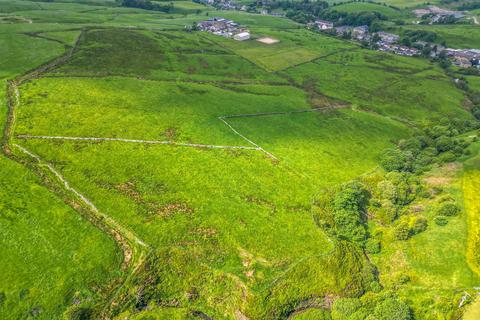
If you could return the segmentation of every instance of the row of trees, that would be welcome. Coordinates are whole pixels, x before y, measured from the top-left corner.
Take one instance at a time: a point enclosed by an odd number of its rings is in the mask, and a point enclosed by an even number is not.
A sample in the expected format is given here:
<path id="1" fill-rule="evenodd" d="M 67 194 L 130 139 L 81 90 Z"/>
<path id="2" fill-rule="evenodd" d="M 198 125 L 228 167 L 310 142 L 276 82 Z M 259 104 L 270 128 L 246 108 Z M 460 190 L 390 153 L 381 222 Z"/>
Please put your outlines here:
<path id="1" fill-rule="evenodd" d="M 169 12 L 173 9 L 173 3 L 171 2 L 165 5 L 163 5 L 156 3 L 152 2 L 149 0 L 118 0 L 119 4 L 124 7 L 137 8 L 148 10 L 160 11 L 168 13 Z"/>

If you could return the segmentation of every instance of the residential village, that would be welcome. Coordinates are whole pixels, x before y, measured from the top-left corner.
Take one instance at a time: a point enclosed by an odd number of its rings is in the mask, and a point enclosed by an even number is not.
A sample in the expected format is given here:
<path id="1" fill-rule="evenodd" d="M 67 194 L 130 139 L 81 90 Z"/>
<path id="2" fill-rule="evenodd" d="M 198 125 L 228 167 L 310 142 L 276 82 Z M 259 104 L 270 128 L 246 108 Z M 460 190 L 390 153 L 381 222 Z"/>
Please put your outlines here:
<path id="1" fill-rule="evenodd" d="M 404 56 L 419 56 L 423 52 L 417 47 L 423 47 L 429 45 L 435 49 L 430 52 L 430 57 L 434 58 L 444 52 L 452 61 L 455 66 L 463 68 L 475 67 L 480 68 L 480 49 L 454 49 L 443 47 L 441 45 L 419 41 L 416 47 L 407 46 L 399 43 L 400 39 L 399 35 L 393 34 L 382 31 L 370 33 L 368 26 L 335 26 L 331 21 L 317 20 L 314 24 L 310 24 L 309 27 L 318 29 L 319 31 L 326 32 L 340 36 L 345 36 L 354 40 L 362 42 L 369 42 L 374 41 L 374 48 L 380 51 L 389 52 Z"/>

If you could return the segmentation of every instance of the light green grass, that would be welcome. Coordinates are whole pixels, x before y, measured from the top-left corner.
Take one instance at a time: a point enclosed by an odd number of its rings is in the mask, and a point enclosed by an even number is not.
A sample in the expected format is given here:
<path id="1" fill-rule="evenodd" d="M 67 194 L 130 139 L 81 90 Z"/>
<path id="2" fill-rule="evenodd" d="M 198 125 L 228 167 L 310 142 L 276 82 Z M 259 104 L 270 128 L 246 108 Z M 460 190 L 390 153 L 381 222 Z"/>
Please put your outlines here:
<path id="1" fill-rule="evenodd" d="M 387 0 L 383 1 L 376 1 L 380 3 L 385 3 L 389 5 L 395 6 L 401 8 L 410 8 L 418 6 L 425 5 L 426 3 L 425 1 L 421 0 Z M 437 4 L 441 1 L 435 0 L 434 1 L 430 1 L 427 3 L 433 4 Z"/>
<path id="2" fill-rule="evenodd" d="M 284 80 L 267 73 L 252 63 L 236 55 L 197 33 L 177 32 L 148 32 L 108 29 L 106 30 L 93 30 L 86 33 L 71 61 L 56 72 L 60 74 L 101 76 L 110 75 L 130 75 L 150 79 L 173 79 L 222 80 L 230 79 L 236 81 L 249 79 L 262 81 L 267 80 L 285 82 Z"/>
<path id="3" fill-rule="evenodd" d="M 1 179 L 0 196 L 0 231 L 2 235 L 0 242 L 0 264 L 2 268 L 0 279 L 0 291 L 6 294 L 6 300 L 0 308 L 0 317 L 4 319 L 27 318 L 38 310 L 39 314 L 38 319 L 48 319 L 59 318 L 66 307 L 74 302 L 74 297 L 80 300 L 106 298 L 98 295 L 100 290 L 118 275 L 117 271 L 122 258 L 113 240 L 84 220 L 74 211 L 40 185 L 38 179 L 21 166 L 1 156 L 0 161 L 0 175 Z"/>
<path id="4" fill-rule="evenodd" d="M 289 69 L 285 73 L 300 85 L 314 86 L 316 90 L 325 95 L 354 104 L 368 110 L 373 110 L 381 114 L 417 121 L 432 119 L 448 116 L 462 118 L 472 118 L 461 106 L 463 94 L 443 73 L 438 67 L 429 63 L 422 59 L 400 57 L 393 55 L 370 51 L 358 50 L 360 51 L 336 54 L 313 62 Z"/>
<path id="5" fill-rule="evenodd" d="M 392 141 L 396 141 L 408 134 L 408 129 L 402 125 L 373 114 L 348 110 L 341 110 L 334 112 L 318 112 L 287 115 L 280 115 L 229 119 L 235 128 L 279 158 L 295 170 L 323 186 L 345 182 L 374 168 L 380 151 L 390 146 Z"/>
<path id="6" fill-rule="evenodd" d="M 0 33 L 0 57 L 3 57 L 0 61 L 0 78 L 8 78 L 32 68 L 48 60 L 60 55 L 65 51 L 61 44 L 43 39 L 33 38 L 29 36 L 12 33 Z"/>
<path id="7" fill-rule="evenodd" d="M 81 31 L 77 30 L 73 30 L 75 31 L 59 31 L 49 32 L 42 34 L 51 39 L 53 39 L 58 40 L 68 45 L 73 46 L 77 39 Z"/>
<path id="8" fill-rule="evenodd" d="M 226 145 L 250 145 L 236 135 L 223 123 L 218 118 L 222 115 L 296 110 L 309 108 L 305 95 L 301 90 L 286 86 L 246 85 L 230 85 L 223 88 L 210 84 L 199 84 L 184 82 L 145 81 L 126 78 L 91 79 L 79 78 L 60 79 L 43 79 L 29 83 L 20 90 L 22 103 L 18 110 L 17 134 L 72 136 L 117 137 L 121 138 L 155 140 L 169 140 L 178 142 Z"/>
<path id="9" fill-rule="evenodd" d="M 276 165 L 260 153 L 251 151 L 237 152 L 214 150 L 205 150 L 167 146 L 147 146 L 117 143 L 52 143 L 40 141 L 24 141 L 23 145 L 55 165 L 75 187 L 79 189 L 97 205 L 101 211 L 110 215 L 121 224 L 135 231 L 140 238 L 154 248 L 161 259 L 170 263 L 157 265 L 162 281 L 157 288 L 164 299 L 175 299 L 187 303 L 184 293 L 194 284 L 200 295 L 199 300 L 189 304 L 193 307 L 200 305 L 215 314 L 221 310 L 232 314 L 242 294 L 241 287 L 246 286 L 247 294 L 254 295 L 257 287 L 263 287 L 280 275 L 282 270 L 306 256 L 314 256 L 330 250 L 325 237 L 310 217 L 309 206 L 314 190 L 313 181 L 303 179 L 283 165 Z M 291 294 L 298 296 L 308 295 L 309 287 L 303 282 L 303 291 Z M 254 276 L 249 277 L 244 273 L 254 270 Z"/>
<path id="10" fill-rule="evenodd" d="M 265 36 L 279 40 L 279 42 L 274 44 L 265 44 L 253 39 L 246 41 L 237 41 L 230 39 L 224 39 L 218 36 L 210 35 L 210 39 L 232 50 L 236 53 L 255 63 L 261 67 L 268 71 L 277 71 L 313 60 L 313 59 L 340 51 L 355 48 L 355 46 L 337 39 L 305 30 L 288 30 L 280 31 L 271 29 L 257 28 L 252 30 L 254 38 L 259 38 Z"/>
<path id="11" fill-rule="evenodd" d="M 397 10 L 379 3 L 359 2 L 350 2 L 352 3 L 347 3 L 334 6 L 330 8 L 335 11 L 351 13 L 364 12 L 378 12 L 386 16 L 391 19 L 395 19 L 400 18 L 407 17 L 412 14 L 406 11 Z"/>
<path id="12" fill-rule="evenodd" d="M 439 40 L 437 41 L 445 41 L 448 47 L 455 48 L 480 48 L 480 25 L 464 25 L 460 24 L 458 25 L 443 25 L 427 26 L 419 25 L 407 26 L 403 27 L 404 29 L 417 30 L 422 30 L 431 31 L 437 33 Z"/>

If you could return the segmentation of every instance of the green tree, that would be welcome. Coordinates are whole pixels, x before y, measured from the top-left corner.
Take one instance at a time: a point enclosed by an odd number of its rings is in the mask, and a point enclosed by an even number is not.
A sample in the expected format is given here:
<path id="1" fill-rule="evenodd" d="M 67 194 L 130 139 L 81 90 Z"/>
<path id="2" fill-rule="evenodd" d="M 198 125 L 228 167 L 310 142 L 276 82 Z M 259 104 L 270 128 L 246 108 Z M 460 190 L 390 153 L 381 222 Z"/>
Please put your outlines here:
<path id="1" fill-rule="evenodd" d="M 411 320 L 413 319 L 411 311 L 407 304 L 397 299 L 391 298 L 387 298 L 381 302 L 375 307 L 374 314 L 377 320 Z"/>

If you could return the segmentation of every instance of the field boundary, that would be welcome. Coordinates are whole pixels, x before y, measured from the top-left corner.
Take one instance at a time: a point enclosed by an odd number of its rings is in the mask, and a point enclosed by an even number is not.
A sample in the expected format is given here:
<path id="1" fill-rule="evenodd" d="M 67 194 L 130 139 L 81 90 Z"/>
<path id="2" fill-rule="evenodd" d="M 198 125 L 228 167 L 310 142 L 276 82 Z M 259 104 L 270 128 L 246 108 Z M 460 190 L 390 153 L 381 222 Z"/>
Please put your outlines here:
<path id="1" fill-rule="evenodd" d="M 119 138 L 93 137 L 83 137 L 61 136 L 30 135 L 17 135 L 16 138 L 23 139 L 32 139 L 55 140 L 61 140 L 84 141 L 97 141 L 104 142 L 102 141 L 113 142 L 121 142 L 132 143 L 149 144 L 170 145 L 174 146 L 185 147 L 203 148 L 210 149 L 234 149 L 257 150 L 262 150 L 258 147 L 239 146 L 221 145 L 195 144 L 196 143 L 181 143 L 172 141 L 152 140 L 131 139 Z"/>

